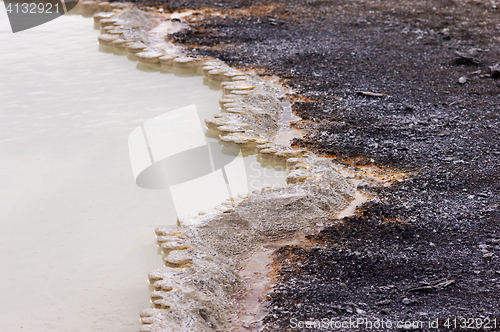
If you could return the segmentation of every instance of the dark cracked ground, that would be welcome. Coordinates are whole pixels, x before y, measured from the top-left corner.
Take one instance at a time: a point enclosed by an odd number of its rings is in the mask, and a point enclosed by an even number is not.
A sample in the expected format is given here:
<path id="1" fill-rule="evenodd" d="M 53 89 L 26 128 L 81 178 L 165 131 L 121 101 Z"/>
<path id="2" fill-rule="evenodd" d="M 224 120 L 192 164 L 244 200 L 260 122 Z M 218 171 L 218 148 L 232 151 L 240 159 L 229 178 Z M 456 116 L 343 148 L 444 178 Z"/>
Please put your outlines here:
<path id="1" fill-rule="evenodd" d="M 162 6 L 168 11 L 188 8 L 198 10 L 188 21 L 192 27 L 172 37 L 192 53 L 217 57 L 236 67 L 256 68 L 261 75 L 276 75 L 306 101 L 294 103 L 294 111 L 306 121 L 300 124 L 307 135 L 293 143 L 324 155 L 329 155 L 355 166 L 370 164 L 388 166 L 398 170 L 416 172 L 413 177 L 387 188 L 366 188 L 378 194 L 375 199 L 361 208 L 358 215 L 344 219 L 309 237 L 311 245 L 305 248 L 286 246 L 275 252 L 276 284 L 266 300 L 269 312 L 264 319 L 266 331 L 309 331 L 323 328 L 293 328 L 301 321 L 328 319 L 342 320 L 359 318 L 425 322 L 414 330 L 469 330 L 477 325 L 484 330 L 500 330 L 500 68 L 495 67 L 500 61 L 500 2 L 484 0 L 370 1 L 357 0 L 321 1 L 301 0 L 281 1 L 208 0 L 146 1 L 140 4 Z M 438 329 L 430 329 L 426 322 L 438 320 Z M 384 94 L 377 97 L 359 93 L 360 91 Z M 352 330 L 348 327 L 338 329 L 330 327 L 322 330 Z M 366 331 L 369 327 L 361 325 L 355 330 Z M 393 326 L 376 330 L 399 330 Z"/>

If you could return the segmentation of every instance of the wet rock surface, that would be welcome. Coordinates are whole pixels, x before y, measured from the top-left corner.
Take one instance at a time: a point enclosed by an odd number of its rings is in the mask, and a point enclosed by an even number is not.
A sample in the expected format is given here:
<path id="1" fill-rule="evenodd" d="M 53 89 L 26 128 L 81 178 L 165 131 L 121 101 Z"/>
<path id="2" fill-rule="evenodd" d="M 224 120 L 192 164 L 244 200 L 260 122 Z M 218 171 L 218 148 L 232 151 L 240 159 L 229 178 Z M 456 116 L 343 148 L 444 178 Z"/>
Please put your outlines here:
<path id="1" fill-rule="evenodd" d="M 362 213 L 311 237 L 312 248 L 284 247 L 276 252 L 277 275 L 275 288 L 266 301 L 270 311 L 265 319 L 267 331 L 284 331 L 290 328 L 290 318 L 302 320 L 341 317 L 374 316 L 387 319 L 425 319 L 455 317 L 500 317 L 500 267 L 498 257 L 500 177 L 499 119 L 500 115 L 500 24 L 500 4 L 493 1 L 342 1 L 184 1 L 146 2 L 163 6 L 168 10 L 188 8 L 200 10 L 185 21 L 191 24 L 190 29 L 177 33 L 174 38 L 179 44 L 187 45 L 192 54 L 217 57 L 233 66 L 256 68 L 261 75 L 277 75 L 298 94 L 307 99 L 293 103 L 293 111 L 306 121 L 299 125 L 307 134 L 294 142 L 298 146 L 338 158 L 354 166 L 376 164 L 417 173 L 413 178 L 386 188 L 370 188 L 377 192 L 377 198 L 363 207 Z"/>

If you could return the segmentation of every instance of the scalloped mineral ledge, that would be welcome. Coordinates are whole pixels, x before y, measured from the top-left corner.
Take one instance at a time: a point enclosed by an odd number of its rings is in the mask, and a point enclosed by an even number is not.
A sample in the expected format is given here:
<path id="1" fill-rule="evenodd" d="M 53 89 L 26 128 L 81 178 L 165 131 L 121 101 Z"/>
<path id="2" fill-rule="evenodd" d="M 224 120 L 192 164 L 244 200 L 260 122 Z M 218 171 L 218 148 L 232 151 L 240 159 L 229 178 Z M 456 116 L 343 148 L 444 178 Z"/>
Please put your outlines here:
<path id="1" fill-rule="evenodd" d="M 344 207 L 352 197 L 354 187 L 333 168 L 331 161 L 304 150 L 295 150 L 291 146 L 274 143 L 273 138 L 279 130 L 278 118 L 283 109 L 275 88 L 256 76 L 230 67 L 219 60 L 194 58 L 185 56 L 171 45 L 167 47 L 152 43 L 151 28 L 167 21 L 167 16 L 142 11 L 128 6 L 115 6 L 113 12 L 94 14 L 94 21 L 101 26 L 100 44 L 126 50 L 141 63 L 200 71 L 210 80 L 220 82 L 223 89 L 223 96 L 220 102 L 222 113 L 205 120 L 207 127 L 218 134 L 222 142 L 236 144 L 242 149 L 255 149 L 261 158 L 285 164 L 289 171 L 286 188 L 277 189 L 267 188 L 247 194 L 240 194 L 237 200 L 227 201 L 209 211 L 203 211 L 196 217 L 186 216 L 178 218 L 178 227 L 160 227 L 156 229 L 157 241 L 164 254 L 165 267 L 149 272 L 149 280 L 154 290 L 150 295 L 154 308 L 145 309 L 140 313 L 142 324 L 140 331 L 162 332 L 171 331 L 228 331 L 234 323 L 234 294 L 244 284 L 237 272 L 237 260 L 255 250 L 261 245 L 281 238 L 290 237 L 299 232 L 313 227 Z M 106 3 L 91 4 L 85 1 L 86 8 L 106 9 Z"/>

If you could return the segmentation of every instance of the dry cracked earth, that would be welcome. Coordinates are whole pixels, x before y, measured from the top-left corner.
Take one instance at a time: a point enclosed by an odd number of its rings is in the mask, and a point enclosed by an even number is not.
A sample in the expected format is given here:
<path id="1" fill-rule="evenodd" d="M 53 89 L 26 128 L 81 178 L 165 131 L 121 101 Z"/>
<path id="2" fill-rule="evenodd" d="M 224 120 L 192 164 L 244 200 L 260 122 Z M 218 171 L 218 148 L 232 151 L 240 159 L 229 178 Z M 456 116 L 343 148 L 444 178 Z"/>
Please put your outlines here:
<path id="1" fill-rule="evenodd" d="M 236 67 L 256 69 L 262 76 L 275 75 L 302 98 L 293 104 L 293 109 L 304 121 L 296 125 L 304 130 L 305 136 L 294 141 L 295 145 L 329 156 L 354 168 L 372 164 L 414 174 L 411 178 L 387 187 L 364 187 L 366 191 L 376 194 L 376 198 L 362 207 L 355 216 L 331 224 L 319 233 L 308 236 L 309 245 L 305 247 L 287 246 L 275 251 L 275 285 L 264 301 L 269 310 L 264 320 L 264 331 L 310 331 L 322 328 L 294 327 L 290 320 L 339 319 L 432 320 L 439 319 L 438 331 L 468 330 L 471 325 L 444 326 L 447 318 L 497 318 L 497 327 L 488 330 L 500 330 L 500 67 L 500 2 L 487 0 L 363 1 L 261 0 L 257 1 L 233 0 L 137 0 L 137 5 L 161 7 L 168 11 L 194 9 L 195 13 L 185 19 L 191 28 L 169 37 L 193 54 L 215 56 Z M 425 325 L 412 330 L 437 331 Z"/>

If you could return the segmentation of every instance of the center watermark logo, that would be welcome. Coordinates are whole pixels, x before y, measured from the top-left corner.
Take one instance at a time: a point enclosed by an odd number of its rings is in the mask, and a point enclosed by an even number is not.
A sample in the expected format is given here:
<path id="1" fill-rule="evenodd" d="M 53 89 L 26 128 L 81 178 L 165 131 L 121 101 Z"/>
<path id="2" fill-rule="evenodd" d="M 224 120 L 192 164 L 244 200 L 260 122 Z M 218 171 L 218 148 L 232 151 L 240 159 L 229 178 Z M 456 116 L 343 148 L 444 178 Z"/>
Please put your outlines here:
<path id="1" fill-rule="evenodd" d="M 279 177 L 284 181 L 287 174 L 283 166 L 280 172 L 273 168 L 264 168 L 257 162 L 246 164 L 241 151 L 237 145 L 222 145 L 218 142 L 210 142 L 204 132 L 204 128 L 195 105 L 191 105 L 165 113 L 147 121 L 132 131 L 128 139 L 129 152 L 133 174 L 137 185 L 143 188 L 152 189 L 169 189 L 172 197 L 177 215 L 193 215 L 196 211 L 211 209 L 228 199 L 235 199 L 239 194 L 244 193 L 267 186 Z"/>

